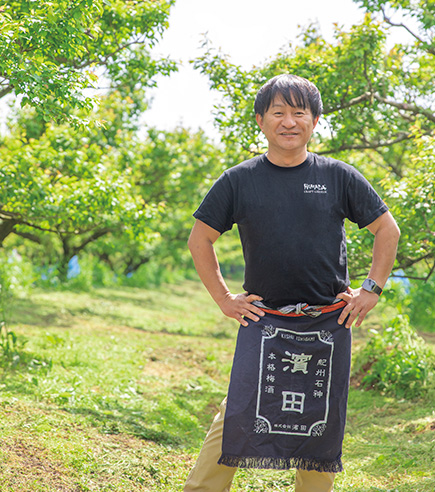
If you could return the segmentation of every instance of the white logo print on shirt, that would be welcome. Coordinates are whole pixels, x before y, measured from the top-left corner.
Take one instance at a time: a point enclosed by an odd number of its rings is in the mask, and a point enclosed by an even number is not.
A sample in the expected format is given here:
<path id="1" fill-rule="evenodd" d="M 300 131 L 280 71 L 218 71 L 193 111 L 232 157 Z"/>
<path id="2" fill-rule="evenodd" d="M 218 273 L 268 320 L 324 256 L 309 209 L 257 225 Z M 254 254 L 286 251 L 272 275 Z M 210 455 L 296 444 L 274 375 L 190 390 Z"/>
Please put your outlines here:
<path id="1" fill-rule="evenodd" d="M 327 193 L 327 186 L 324 184 L 310 184 L 304 183 L 304 193 Z"/>

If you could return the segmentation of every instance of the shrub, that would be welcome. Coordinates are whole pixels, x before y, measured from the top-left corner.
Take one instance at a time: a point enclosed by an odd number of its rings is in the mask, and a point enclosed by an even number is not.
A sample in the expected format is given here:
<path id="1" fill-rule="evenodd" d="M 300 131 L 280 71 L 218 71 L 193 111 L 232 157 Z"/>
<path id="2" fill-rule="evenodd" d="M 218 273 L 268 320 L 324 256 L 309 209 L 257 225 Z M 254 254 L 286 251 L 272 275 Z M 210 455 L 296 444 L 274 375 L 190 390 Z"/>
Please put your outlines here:
<path id="1" fill-rule="evenodd" d="M 353 376 L 360 380 L 363 387 L 370 387 L 395 396 L 409 399 L 426 395 L 429 389 L 435 387 L 435 356 L 425 341 L 415 331 L 410 324 L 407 316 L 399 315 L 393 319 L 381 333 L 375 330 L 370 330 L 370 338 L 366 346 L 356 354 L 354 362 Z"/>
<path id="2" fill-rule="evenodd" d="M 433 275 L 425 282 L 422 281 L 412 282 L 409 297 L 409 314 L 411 323 L 418 329 L 425 332 L 435 332 L 435 275 Z"/>

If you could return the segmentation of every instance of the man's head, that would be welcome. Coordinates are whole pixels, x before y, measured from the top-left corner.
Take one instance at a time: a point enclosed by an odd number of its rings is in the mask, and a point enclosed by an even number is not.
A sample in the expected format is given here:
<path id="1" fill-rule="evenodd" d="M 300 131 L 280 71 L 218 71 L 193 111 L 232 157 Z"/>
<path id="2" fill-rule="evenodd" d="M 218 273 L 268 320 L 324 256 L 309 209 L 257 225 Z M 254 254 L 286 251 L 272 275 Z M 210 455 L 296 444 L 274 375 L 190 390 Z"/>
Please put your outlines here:
<path id="1" fill-rule="evenodd" d="M 263 117 L 265 113 L 269 108 L 274 100 L 277 98 L 284 100 L 286 104 L 292 107 L 297 107 L 310 110 L 314 119 L 318 118 L 322 114 L 323 106 L 320 93 L 316 86 L 306 79 L 295 75 L 287 74 L 283 74 L 270 79 L 258 92 L 255 100 L 254 107 L 255 113 Z"/>

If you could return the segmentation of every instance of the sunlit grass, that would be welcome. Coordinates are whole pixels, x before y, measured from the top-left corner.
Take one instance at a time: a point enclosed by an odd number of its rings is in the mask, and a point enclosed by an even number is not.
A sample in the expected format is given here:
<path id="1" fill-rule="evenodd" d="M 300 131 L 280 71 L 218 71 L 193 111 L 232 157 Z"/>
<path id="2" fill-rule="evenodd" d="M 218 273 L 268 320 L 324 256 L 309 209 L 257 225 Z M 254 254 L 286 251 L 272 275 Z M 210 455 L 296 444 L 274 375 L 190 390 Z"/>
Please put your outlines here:
<path id="1" fill-rule="evenodd" d="M 15 300 L 10 309 L 11 328 L 19 337 L 14 359 L 1 370 L 0 390 L 0 491 L 179 491 L 195 459 L 212 418 L 227 389 L 237 329 L 237 325 L 222 315 L 198 282 L 185 282 L 181 284 L 145 290 L 131 288 L 115 289 L 100 289 L 87 293 L 34 291 L 29 299 Z M 350 394 L 348 420 L 344 445 L 345 472 L 337 476 L 335 491 L 365 491 L 433 492 L 435 488 L 435 412 L 430 401 L 401 401 L 371 392 L 352 389 Z M 294 471 L 238 470 L 232 490 L 276 492 L 292 490 Z M 355 339 L 363 344 L 361 333 Z"/>

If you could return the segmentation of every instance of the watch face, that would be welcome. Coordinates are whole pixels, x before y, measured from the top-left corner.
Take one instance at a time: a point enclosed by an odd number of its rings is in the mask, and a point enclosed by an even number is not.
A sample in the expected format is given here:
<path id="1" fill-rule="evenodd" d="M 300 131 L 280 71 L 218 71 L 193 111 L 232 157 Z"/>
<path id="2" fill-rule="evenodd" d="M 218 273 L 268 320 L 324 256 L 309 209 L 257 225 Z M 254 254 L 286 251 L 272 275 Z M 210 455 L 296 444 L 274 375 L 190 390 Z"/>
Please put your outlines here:
<path id="1" fill-rule="evenodd" d="M 370 279 L 366 279 L 363 285 L 366 290 L 373 291 L 373 290 L 375 286 L 376 285 L 374 281 Z M 364 285 L 365 283 L 365 287 Z"/>
<path id="2" fill-rule="evenodd" d="M 363 289 L 364 289 L 370 292 L 373 292 L 379 295 L 382 293 L 382 289 L 378 286 L 374 280 L 367 278 L 369 279 L 365 279 L 362 285 Z"/>

